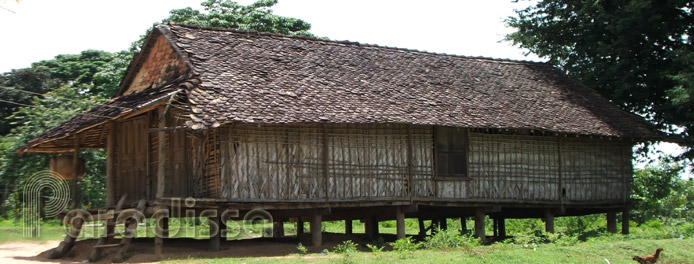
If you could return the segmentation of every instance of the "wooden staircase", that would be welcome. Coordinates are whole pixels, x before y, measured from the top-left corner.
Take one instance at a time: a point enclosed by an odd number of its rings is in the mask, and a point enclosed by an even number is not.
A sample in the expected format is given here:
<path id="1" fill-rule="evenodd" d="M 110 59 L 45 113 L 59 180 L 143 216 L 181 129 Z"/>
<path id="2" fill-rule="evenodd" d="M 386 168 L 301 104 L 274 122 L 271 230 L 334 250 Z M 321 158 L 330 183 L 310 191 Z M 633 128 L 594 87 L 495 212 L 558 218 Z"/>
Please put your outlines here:
<path id="1" fill-rule="evenodd" d="M 87 218 L 78 218 L 74 220 L 73 227 L 70 232 L 60 244 L 48 256 L 48 258 L 55 259 L 60 258 L 66 254 L 74 245 L 78 236 L 81 232 L 84 222 L 106 220 L 105 224 L 106 228 L 104 233 L 93 247 L 88 258 L 88 262 L 96 262 L 102 257 L 104 249 L 115 248 L 119 248 L 112 262 L 125 262 L 129 256 L 127 252 L 135 236 L 138 223 L 142 223 L 146 204 L 146 200 L 140 199 L 135 209 L 137 212 L 132 212 L 133 209 L 121 210 L 126 199 L 125 194 L 116 205 L 115 209 L 104 214 Z M 127 219 L 125 224 L 126 228 L 122 238 L 119 243 L 113 243 L 114 237 L 118 234 L 115 232 L 116 220 L 119 213 L 128 212 L 134 213 L 132 217 Z"/>
<path id="2" fill-rule="evenodd" d="M 106 220 L 106 225 L 105 234 L 99 238 L 96 245 L 93 248 L 88 258 L 89 262 L 95 262 L 101 257 L 102 249 L 107 248 L 105 245 L 111 244 L 115 235 L 115 229 L 116 221 L 115 216 L 110 219 Z M 115 211 L 120 211 L 126 198 L 126 195 L 123 195 L 115 207 Z M 119 245 L 118 243 L 114 245 Z"/>

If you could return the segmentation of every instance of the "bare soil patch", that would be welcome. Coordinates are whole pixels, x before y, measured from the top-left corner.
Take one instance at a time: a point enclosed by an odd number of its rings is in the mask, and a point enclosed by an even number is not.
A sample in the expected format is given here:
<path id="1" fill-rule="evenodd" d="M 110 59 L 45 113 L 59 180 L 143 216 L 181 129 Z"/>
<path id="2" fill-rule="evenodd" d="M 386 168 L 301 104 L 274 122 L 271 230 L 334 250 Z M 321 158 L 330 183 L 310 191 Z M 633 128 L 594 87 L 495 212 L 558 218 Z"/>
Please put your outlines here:
<path id="1" fill-rule="evenodd" d="M 358 243 L 364 243 L 369 242 L 365 235 L 359 234 L 350 235 L 329 233 L 324 233 L 322 247 L 309 247 L 310 235 L 305 235 L 300 237 L 268 238 L 259 238 L 239 240 L 222 241 L 221 250 L 215 252 L 209 251 L 209 240 L 205 239 L 179 238 L 165 240 L 162 257 L 154 254 L 154 238 L 138 238 L 134 240 L 129 251 L 130 257 L 126 262 L 135 263 L 151 263 L 166 259 L 209 258 L 250 257 L 282 257 L 298 253 L 297 247 L 300 242 L 308 248 L 309 252 L 320 252 L 324 249 L 330 249 L 345 240 L 351 240 Z M 88 258 L 96 239 L 78 240 L 75 245 L 63 258 L 55 260 L 47 258 L 48 253 L 58 245 L 60 241 L 51 241 L 42 243 L 22 242 L 16 242 L 0 244 L 0 263 L 81 263 Z M 98 263 L 110 263 L 118 249 L 113 248 L 104 250 L 104 255 Z"/>

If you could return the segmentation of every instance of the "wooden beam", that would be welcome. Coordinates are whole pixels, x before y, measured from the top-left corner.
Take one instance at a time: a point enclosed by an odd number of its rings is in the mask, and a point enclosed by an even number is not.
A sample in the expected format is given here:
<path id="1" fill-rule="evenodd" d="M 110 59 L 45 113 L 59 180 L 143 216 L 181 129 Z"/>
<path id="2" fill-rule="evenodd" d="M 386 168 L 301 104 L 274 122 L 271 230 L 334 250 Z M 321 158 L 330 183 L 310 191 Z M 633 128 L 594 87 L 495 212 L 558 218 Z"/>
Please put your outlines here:
<path id="1" fill-rule="evenodd" d="M 79 165 L 79 159 L 81 135 L 75 135 L 75 145 L 73 155 L 73 176 L 71 188 L 72 200 L 72 209 L 77 209 L 81 207 L 81 197 L 79 197 L 77 185 L 78 183 L 78 173 L 80 172 Z"/>
<path id="2" fill-rule="evenodd" d="M 482 208 L 479 208 L 475 209 L 475 237 L 477 237 L 481 239 L 483 243 L 484 243 L 486 239 L 485 230 L 485 216 L 484 209 Z"/>
<path id="3" fill-rule="evenodd" d="M 312 245 L 318 247 L 322 246 L 322 226 L 321 228 L 322 220 L 321 218 L 323 216 L 317 211 L 315 211 L 312 215 L 310 225 L 310 229 L 312 240 Z"/>
<path id="4" fill-rule="evenodd" d="M 115 187 L 115 176 L 116 174 L 114 165 L 116 157 L 115 147 L 116 127 L 116 122 L 113 121 L 108 124 L 107 145 L 106 150 L 107 154 L 106 163 L 106 206 L 109 207 L 115 204 L 116 191 Z"/>
<path id="5" fill-rule="evenodd" d="M 608 211 L 606 216 L 607 220 L 607 231 L 610 233 L 615 233 L 617 232 L 616 219 L 616 212 L 613 210 L 609 210 L 611 211 Z"/>
<path id="6" fill-rule="evenodd" d="M 158 165 L 157 170 L 157 183 L 156 198 L 163 198 L 165 194 L 166 153 L 166 131 L 158 131 L 158 157 L 157 161 Z M 166 124 L 165 123 L 166 117 L 160 117 L 158 126 L 161 128 L 164 128 Z M 160 106 L 158 111 L 161 116 L 164 110 L 164 106 Z"/>
<path id="7" fill-rule="evenodd" d="M 554 215 L 551 210 L 552 209 L 546 209 L 545 212 L 545 228 L 546 232 L 553 233 L 555 232 L 554 225 Z"/>
<path id="8" fill-rule="evenodd" d="M 426 235 L 426 228 L 424 223 L 424 219 L 420 217 L 421 218 L 418 218 L 419 229 L 419 233 L 420 239 L 423 239 Z"/>
<path id="9" fill-rule="evenodd" d="M 399 207 L 396 207 L 396 221 L 397 239 L 400 239 L 405 238 L 406 234 L 405 229 L 405 215 L 401 207 L 397 206 Z"/>

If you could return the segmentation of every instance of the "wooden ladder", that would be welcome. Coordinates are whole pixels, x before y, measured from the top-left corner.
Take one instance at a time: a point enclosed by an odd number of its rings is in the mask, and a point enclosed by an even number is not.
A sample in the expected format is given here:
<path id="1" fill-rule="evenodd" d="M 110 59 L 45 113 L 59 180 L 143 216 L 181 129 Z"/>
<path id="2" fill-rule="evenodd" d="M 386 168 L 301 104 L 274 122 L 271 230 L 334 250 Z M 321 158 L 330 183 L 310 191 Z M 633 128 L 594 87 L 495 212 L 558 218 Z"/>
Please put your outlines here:
<path id="1" fill-rule="evenodd" d="M 119 244 L 109 244 L 99 245 L 101 249 L 109 247 L 120 247 L 120 248 L 112 262 L 116 263 L 125 262 L 129 256 L 128 257 L 127 252 L 135 235 L 136 230 L 138 223 L 143 221 L 142 217 L 145 209 L 146 201 L 147 200 L 141 199 L 138 203 L 136 210 L 143 214 L 136 214 L 132 220 L 130 219 L 125 223 L 126 227 L 124 235 Z"/>
<path id="2" fill-rule="evenodd" d="M 60 258 L 68 252 L 74 245 L 77 238 L 81 232 L 82 227 L 85 221 L 89 221 L 91 219 L 78 218 L 74 221 L 77 221 L 74 226 L 72 226 L 62 242 L 60 242 L 59 246 L 54 249 L 49 253 L 48 258 L 51 259 L 56 259 Z M 72 224 L 73 220 L 71 217 L 70 222 L 71 226 Z"/>
<path id="3" fill-rule="evenodd" d="M 121 197 L 115 208 L 113 217 L 105 221 L 106 228 L 105 229 L 104 235 L 100 237 L 97 243 L 93 248 L 88 258 L 89 262 L 94 262 L 98 261 L 101 257 L 102 250 L 105 248 L 115 247 L 114 245 L 118 246 L 121 244 L 111 244 L 115 236 L 115 229 L 117 213 L 121 210 L 127 195 L 126 194 Z"/>

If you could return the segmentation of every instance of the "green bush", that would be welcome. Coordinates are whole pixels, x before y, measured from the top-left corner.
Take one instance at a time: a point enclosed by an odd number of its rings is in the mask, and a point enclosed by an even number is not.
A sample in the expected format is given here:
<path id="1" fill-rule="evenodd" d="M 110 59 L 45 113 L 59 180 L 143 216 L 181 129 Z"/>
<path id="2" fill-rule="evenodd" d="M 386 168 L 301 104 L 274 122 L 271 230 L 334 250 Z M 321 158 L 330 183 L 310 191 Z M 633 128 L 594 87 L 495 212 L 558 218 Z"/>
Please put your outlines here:
<path id="1" fill-rule="evenodd" d="M 462 235 L 456 230 L 443 230 L 437 229 L 434 235 L 426 237 L 424 242 L 422 244 L 423 247 L 427 249 L 443 249 L 462 248 L 460 247 L 468 248 L 475 245 L 479 245 L 479 240 L 470 235 Z"/>
<path id="2" fill-rule="evenodd" d="M 412 253 L 421 247 L 421 243 L 415 242 L 411 237 L 407 237 L 405 238 L 399 239 L 394 242 L 390 243 L 389 244 L 394 248 L 392 249 L 399 253 L 400 257 L 403 258 L 410 257 Z"/>

